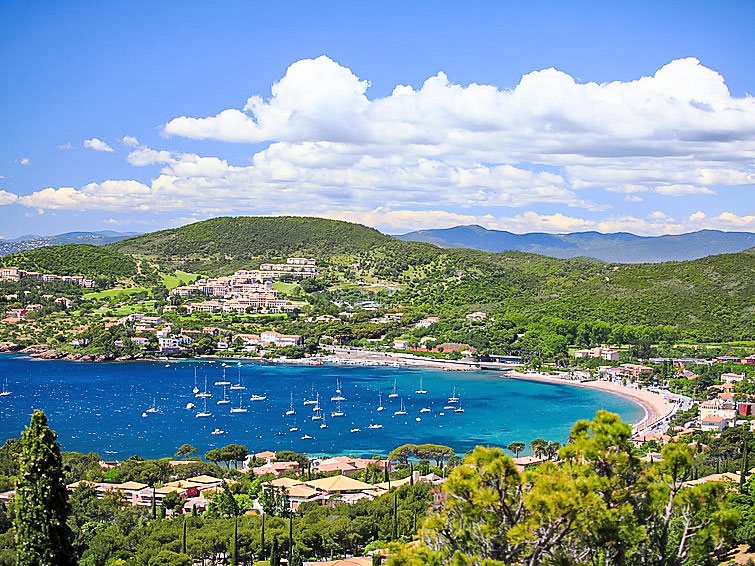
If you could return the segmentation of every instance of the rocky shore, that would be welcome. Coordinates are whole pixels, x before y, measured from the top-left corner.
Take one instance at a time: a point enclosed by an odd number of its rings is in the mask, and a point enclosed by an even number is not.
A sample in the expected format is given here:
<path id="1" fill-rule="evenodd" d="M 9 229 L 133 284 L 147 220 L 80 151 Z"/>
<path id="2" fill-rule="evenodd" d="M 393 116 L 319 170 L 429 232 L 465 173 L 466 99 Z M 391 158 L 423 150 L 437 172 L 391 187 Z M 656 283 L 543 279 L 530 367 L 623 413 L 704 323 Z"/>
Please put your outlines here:
<path id="1" fill-rule="evenodd" d="M 0 343 L 0 353 L 11 353 L 24 354 L 36 359 L 53 360 L 83 361 L 90 362 L 117 361 L 130 361 L 138 358 L 132 356 L 117 357 L 82 353 L 71 353 L 60 350 L 44 345 L 32 345 L 24 347 L 13 343 Z"/>

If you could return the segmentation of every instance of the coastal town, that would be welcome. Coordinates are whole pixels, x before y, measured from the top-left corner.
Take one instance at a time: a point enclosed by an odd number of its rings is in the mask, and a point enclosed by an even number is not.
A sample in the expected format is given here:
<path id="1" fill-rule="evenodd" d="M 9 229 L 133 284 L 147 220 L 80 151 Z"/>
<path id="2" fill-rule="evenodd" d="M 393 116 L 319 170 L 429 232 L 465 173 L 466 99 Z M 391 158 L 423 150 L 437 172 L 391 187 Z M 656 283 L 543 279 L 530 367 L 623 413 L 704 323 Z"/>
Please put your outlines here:
<path id="1" fill-rule="evenodd" d="M 570 334 L 545 340 L 510 314 L 473 305 L 455 309 L 411 304 L 390 281 L 361 281 L 350 272 L 353 266 L 336 266 L 312 257 L 292 256 L 219 275 L 184 272 L 138 274 L 126 279 L 99 279 L 6 267 L 0 273 L 0 306 L 5 310 L 0 326 L 0 351 L 13 359 L 149 363 L 149 372 L 163 372 L 166 379 L 186 381 L 179 405 L 158 388 L 141 396 L 136 407 L 117 408 L 129 414 L 127 427 L 157 433 L 164 422 L 189 416 L 198 431 L 183 440 L 209 449 L 200 457 L 190 443 L 161 459 L 113 458 L 116 452 L 69 456 L 87 461 L 87 471 L 69 475 L 66 488 L 69 500 L 88 499 L 89 505 L 168 520 L 212 521 L 235 514 L 251 522 L 270 522 L 278 529 L 270 540 L 263 529 L 245 544 L 250 557 L 274 556 L 276 543 L 293 563 L 344 566 L 381 564 L 396 555 L 394 545 L 415 533 L 417 517 L 444 507 L 455 468 L 466 468 L 475 451 L 457 455 L 451 446 L 415 444 L 372 450 L 357 449 L 397 438 L 421 443 L 429 433 L 445 440 L 445 430 L 481 422 L 480 406 L 496 403 L 494 391 L 484 397 L 469 389 L 460 396 L 455 386 L 440 392 L 434 383 L 368 385 L 350 384 L 348 404 L 337 378 L 334 393 L 319 395 L 313 381 L 306 393 L 284 385 L 271 393 L 262 368 L 348 372 L 377 371 L 373 378 L 388 372 L 449 372 L 443 376 L 507 382 L 552 384 L 622 397 L 640 412 L 627 426 L 625 450 L 643 467 L 664 466 L 671 451 L 687 446 L 694 462 L 678 485 L 734 495 L 755 473 L 745 452 L 732 450 L 744 435 L 755 433 L 755 355 L 749 342 L 715 346 L 683 343 L 669 328 L 559 322 Z M 513 438 L 492 449 L 524 478 L 567 464 L 570 444 L 565 438 Z M 331 544 L 286 531 L 285 521 L 331 520 L 343 514 L 379 513 L 377 534 L 338 534 Z M 25 394 L 24 385 L 11 375 L 0 376 L 0 408 Z M 19 493 L 0 476 L 0 505 L 13 506 Z M 231 553 L 209 548 L 200 551 L 218 563 Z M 263 422 L 265 430 L 252 435 L 239 430 Z M 596 419 L 608 418 L 596 403 Z M 225 438 L 241 443 L 221 445 Z"/>

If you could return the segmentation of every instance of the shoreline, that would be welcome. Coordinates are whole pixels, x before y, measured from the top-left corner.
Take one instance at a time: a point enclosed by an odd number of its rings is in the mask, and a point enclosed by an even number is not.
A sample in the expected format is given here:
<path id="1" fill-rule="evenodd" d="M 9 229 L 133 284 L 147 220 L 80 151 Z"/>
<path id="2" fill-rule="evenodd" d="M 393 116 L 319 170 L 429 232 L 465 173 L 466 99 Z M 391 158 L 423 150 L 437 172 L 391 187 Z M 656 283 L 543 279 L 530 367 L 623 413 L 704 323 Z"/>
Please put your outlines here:
<path id="1" fill-rule="evenodd" d="M 643 431 L 664 418 L 672 412 L 674 406 L 661 395 L 649 391 L 627 387 L 617 383 L 599 380 L 585 382 L 577 380 L 570 380 L 542 374 L 534 374 L 512 371 L 506 373 L 504 377 L 523 380 L 527 380 L 574 386 L 598 390 L 618 395 L 634 402 L 643 408 L 645 415 L 641 420 L 634 424 L 633 428 L 639 432 Z"/>

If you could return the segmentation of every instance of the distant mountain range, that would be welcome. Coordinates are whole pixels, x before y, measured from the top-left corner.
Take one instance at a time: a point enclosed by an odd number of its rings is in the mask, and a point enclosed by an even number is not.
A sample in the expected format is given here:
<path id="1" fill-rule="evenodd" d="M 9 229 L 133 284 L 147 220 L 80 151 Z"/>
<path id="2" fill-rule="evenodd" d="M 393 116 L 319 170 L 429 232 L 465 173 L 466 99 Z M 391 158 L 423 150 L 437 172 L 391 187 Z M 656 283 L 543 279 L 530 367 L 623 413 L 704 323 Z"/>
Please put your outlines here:
<path id="1" fill-rule="evenodd" d="M 73 243 L 78 244 L 88 244 L 100 246 L 119 241 L 140 234 L 136 232 L 128 232 L 124 233 L 106 230 L 105 231 L 85 232 L 82 231 L 72 232 L 49 236 L 27 235 L 12 239 L 0 239 L 0 257 L 25 250 L 49 246 L 69 244 Z"/>
<path id="2" fill-rule="evenodd" d="M 591 257 L 607 262 L 624 263 L 641 263 L 692 260 L 712 255 L 738 252 L 755 246 L 755 234 L 743 232 L 726 232 L 714 230 L 703 230 L 679 235 L 639 236 L 626 232 L 604 234 L 599 232 L 581 232 L 562 234 L 534 233 L 517 234 L 506 231 L 490 230 L 477 225 L 471 225 L 442 229 L 423 230 L 395 236 L 401 240 L 431 243 L 445 248 L 469 248 L 494 252 L 513 250 L 540 254 L 558 258 Z"/>

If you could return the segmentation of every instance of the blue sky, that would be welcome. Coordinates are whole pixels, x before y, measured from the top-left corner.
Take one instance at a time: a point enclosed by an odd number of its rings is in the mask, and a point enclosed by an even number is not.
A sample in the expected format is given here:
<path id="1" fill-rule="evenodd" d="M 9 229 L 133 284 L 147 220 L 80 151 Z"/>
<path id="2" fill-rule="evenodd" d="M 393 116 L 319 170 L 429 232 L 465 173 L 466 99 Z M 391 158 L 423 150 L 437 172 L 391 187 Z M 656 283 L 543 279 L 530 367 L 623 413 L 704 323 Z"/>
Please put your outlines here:
<path id="1" fill-rule="evenodd" d="M 658 234 L 709 228 L 755 231 L 755 101 L 755 41 L 752 35 L 755 7 L 753 2 L 530 2 L 296 3 L 206 2 L 38 3 L 0 3 L 0 69 L 5 82 L 0 95 L 0 237 L 95 229 L 149 231 L 222 214 L 305 214 L 359 221 L 390 233 L 474 223 L 515 232 L 600 230 Z"/>

